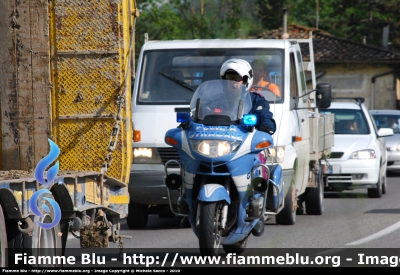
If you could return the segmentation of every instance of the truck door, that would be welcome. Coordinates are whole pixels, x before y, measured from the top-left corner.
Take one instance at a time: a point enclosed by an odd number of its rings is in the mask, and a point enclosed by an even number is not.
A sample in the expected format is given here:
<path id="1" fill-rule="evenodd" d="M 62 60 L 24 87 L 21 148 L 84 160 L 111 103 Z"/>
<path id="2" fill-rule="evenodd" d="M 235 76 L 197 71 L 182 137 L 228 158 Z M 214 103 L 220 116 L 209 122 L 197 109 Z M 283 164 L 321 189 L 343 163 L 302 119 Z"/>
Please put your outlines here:
<path id="1" fill-rule="evenodd" d="M 291 102 L 291 108 L 293 113 L 293 117 L 296 125 L 292 125 L 295 127 L 295 136 L 292 137 L 293 145 L 296 151 L 297 156 L 296 176 L 296 188 L 301 193 L 306 186 L 308 179 L 307 170 L 308 172 L 309 154 L 308 148 L 309 146 L 307 108 L 307 99 L 304 95 L 306 92 L 306 88 L 302 62 L 300 51 L 290 53 L 290 88 L 291 94 L 290 98 Z"/>

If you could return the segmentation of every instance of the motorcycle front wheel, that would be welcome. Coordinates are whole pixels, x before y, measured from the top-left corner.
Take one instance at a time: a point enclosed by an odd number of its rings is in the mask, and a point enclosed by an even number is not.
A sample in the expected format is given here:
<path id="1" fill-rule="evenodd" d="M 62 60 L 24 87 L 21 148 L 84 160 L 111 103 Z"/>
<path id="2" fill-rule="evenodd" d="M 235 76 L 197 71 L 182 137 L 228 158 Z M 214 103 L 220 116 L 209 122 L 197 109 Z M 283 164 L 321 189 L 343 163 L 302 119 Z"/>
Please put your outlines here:
<path id="1" fill-rule="evenodd" d="M 201 202 L 200 204 L 199 229 L 199 240 L 200 254 L 203 256 L 217 256 L 219 253 L 221 242 L 222 232 L 220 224 L 222 207 L 222 202 Z"/>

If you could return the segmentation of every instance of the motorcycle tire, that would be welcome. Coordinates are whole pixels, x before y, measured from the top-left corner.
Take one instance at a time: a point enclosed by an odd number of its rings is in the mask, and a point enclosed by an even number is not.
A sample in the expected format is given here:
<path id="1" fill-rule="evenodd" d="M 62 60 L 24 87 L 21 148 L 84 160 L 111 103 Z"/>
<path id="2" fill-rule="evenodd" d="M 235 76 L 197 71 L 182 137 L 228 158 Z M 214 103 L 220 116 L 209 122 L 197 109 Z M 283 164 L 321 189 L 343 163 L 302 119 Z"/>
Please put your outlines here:
<path id="1" fill-rule="evenodd" d="M 199 231 L 199 240 L 200 254 L 203 256 L 218 256 L 220 248 L 222 235 L 222 231 L 220 226 L 222 206 L 222 202 L 201 202 L 200 204 Z"/>

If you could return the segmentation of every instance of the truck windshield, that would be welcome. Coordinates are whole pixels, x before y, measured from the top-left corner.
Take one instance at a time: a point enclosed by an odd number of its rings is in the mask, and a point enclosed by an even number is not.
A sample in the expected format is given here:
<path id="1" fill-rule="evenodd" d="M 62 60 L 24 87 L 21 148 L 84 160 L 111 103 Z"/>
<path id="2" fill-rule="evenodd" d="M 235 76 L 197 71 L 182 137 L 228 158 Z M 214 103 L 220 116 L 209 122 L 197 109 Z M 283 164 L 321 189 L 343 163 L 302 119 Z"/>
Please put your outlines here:
<path id="1" fill-rule="evenodd" d="M 246 60 L 251 64 L 256 59 L 262 60 L 261 64 L 265 64 L 262 81 L 265 85 L 261 87 L 253 83 L 256 89 L 255 91 L 261 94 L 271 103 L 282 103 L 284 99 L 283 97 L 283 55 L 282 50 L 260 49 L 219 49 L 175 49 L 151 50 L 144 52 L 142 63 L 140 67 L 140 79 L 135 80 L 138 86 L 137 100 L 137 104 L 147 105 L 189 105 L 195 90 L 202 83 L 209 80 L 215 80 L 220 79 L 220 67 L 227 60 L 233 58 L 240 58 Z M 281 93 L 276 93 L 276 89 L 282 91 Z"/>

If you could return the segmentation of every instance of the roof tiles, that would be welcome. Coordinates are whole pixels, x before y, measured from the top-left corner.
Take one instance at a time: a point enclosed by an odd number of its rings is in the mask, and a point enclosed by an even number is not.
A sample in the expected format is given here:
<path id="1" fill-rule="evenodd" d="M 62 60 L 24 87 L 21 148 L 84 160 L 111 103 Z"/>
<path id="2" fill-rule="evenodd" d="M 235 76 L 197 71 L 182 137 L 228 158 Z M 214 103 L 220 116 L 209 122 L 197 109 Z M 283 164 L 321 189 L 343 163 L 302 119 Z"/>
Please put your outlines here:
<path id="1" fill-rule="evenodd" d="M 382 63 L 396 63 L 400 64 L 400 54 L 380 47 L 365 44 L 351 40 L 337 37 L 323 31 L 290 23 L 287 30 L 290 39 L 305 39 L 309 38 L 309 32 L 312 30 L 315 62 L 319 62 L 352 63 L 350 62 L 359 63 L 371 62 Z M 265 32 L 253 38 L 266 39 L 281 39 L 283 32 L 283 28 L 278 29 Z M 309 59 L 307 49 L 303 49 L 303 53 L 304 59 Z"/>

